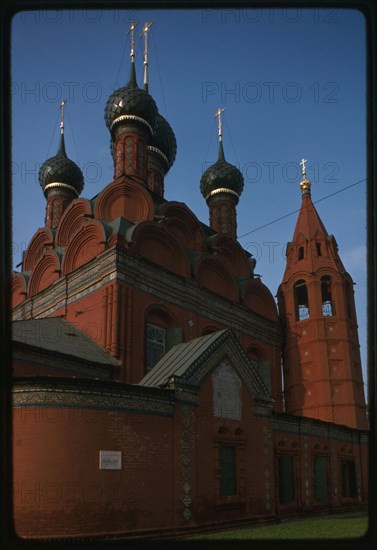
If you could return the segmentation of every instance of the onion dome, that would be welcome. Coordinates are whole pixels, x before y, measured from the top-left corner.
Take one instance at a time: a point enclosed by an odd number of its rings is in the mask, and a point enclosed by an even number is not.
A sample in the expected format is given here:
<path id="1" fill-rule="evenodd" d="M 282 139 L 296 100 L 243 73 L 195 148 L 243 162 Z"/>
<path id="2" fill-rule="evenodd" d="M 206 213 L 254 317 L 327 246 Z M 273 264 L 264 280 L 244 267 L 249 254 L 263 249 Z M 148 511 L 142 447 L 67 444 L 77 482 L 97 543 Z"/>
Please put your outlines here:
<path id="1" fill-rule="evenodd" d="M 170 125 L 162 115 L 158 113 L 156 121 L 156 129 L 153 135 L 148 149 L 156 150 L 157 149 L 163 156 L 168 165 L 168 169 L 170 169 L 174 162 L 176 157 L 177 148 L 177 144 L 175 135 Z"/>
<path id="2" fill-rule="evenodd" d="M 56 188 L 64 188 L 73 191 L 78 197 L 80 194 L 84 186 L 84 182 L 83 175 L 79 167 L 71 160 L 67 156 L 65 148 L 64 134 L 62 132 L 59 150 L 55 156 L 50 158 L 43 163 L 39 171 L 39 182 L 44 192 L 45 196 L 49 189 Z"/>
<path id="3" fill-rule="evenodd" d="M 218 160 L 203 173 L 200 184 L 201 193 L 207 201 L 212 196 L 219 193 L 227 193 L 233 195 L 238 200 L 243 190 L 244 184 L 244 180 L 240 171 L 233 165 L 225 161 L 222 140 L 219 143 L 219 149 Z"/>
<path id="4" fill-rule="evenodd" d="M 157 107 L 155 102 L 148 92 L 138 87 L 136 80 L 135 67 L 132 61 L 130 79 L 127 85 L 113 92 L 107 101 L 104 115 L 107 128 L 111 131 L 115 125 L 123 120 L 137 120 L 147 125 L 152 134 L 156 127 Z"/>

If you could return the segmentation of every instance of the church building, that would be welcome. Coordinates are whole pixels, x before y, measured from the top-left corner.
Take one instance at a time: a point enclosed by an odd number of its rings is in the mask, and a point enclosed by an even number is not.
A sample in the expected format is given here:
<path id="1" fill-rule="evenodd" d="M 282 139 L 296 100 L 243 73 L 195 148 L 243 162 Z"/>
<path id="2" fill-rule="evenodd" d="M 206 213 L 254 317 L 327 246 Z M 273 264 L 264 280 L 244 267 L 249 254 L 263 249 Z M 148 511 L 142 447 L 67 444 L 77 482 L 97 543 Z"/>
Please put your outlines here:
<path id="1" fill-rule="evenodd" d="M 145 51 L 143 88 L 137 82 L 132 23 L 130 76 L 127 84 L 111 94 L 105 106 L 105 122 L 108 129 L 114 169 L 113 179 L 93 198 L 83 198 L 84 180 L 81 170 L 67 155 L 64 131 L 64 100 L 61 105 L 61 139 L 58 152 L 42 164 L 38 177 L 46 200 L 46 214 L 23 255 L 21 271 L 13 273 L 12 290 L 13 388 L 13 516 L 15 533 L 22 538 L 43 539 L 184 533 L 200 529 L 269 521 L 284 517 L 368 509 L 368 429 L 352 278 L 344 269 L 334 235 L 329 235 L 314 205 L 303 159 L 301 189 L 297 189 L 297 201 L 302 201 L 292 241 L 287 244 L 285 269 L 276 299 L 254 272 L 256 261 L 237 241 L 237 205 L 245 183 L 241 172 L 227 161 L 222 135 L 222 109 L 218 109 L 218 160 L 203 173 L 199 186 L 209 209 L 209 225 L 201 222 L 185 203 L 164 199 L 164 179 L 175 160 L 177 148 L 175 134 L 148 91 L 148 23 L 144 27 Z"/>

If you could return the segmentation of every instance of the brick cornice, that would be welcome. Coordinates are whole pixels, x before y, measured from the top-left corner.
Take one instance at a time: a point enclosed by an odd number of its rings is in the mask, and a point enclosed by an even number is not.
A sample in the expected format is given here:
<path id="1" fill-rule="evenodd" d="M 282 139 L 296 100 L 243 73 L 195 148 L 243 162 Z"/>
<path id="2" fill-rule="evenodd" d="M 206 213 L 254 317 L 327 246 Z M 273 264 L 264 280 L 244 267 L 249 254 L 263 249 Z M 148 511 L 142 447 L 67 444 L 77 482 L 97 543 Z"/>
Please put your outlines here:
<path id="1" fill-rule="evenodd" d="M 52 354 L 44 350 L 40 351 L 32 346 L 18 344 L 14 344 L 12 356 L 14 361 L 22 361 L 28 363 L 32 363 L 56 370 L 75 372 L 75 375 L 92 378 L 109 379 L 114 366 L 110 365 L 101 365 L 87 361 L 80 360 L 77 358 L 71 360 L 55 351 Z"/>
<path id="2" fill-rule="evenodd" d="M 79 379 L 72 380 L 65 378 L 46 378 L 40 377 L 36 380 L 31 378 L 16 379 L 12 388 L 12 404 L 13 408 L 28 407 L 43 407 L 47 408 L 54 407 L 91 409 L 100 410 L 111 410 L 167 416 L 174 416 L 175 392 L 169 390 L 146 388 L 136 385 L 125 385 L 113 382 L 109 382 Z"/>
<path id="3" fill-rule="evenodd" d="M 56 311 L 97 290 L 112 280 L 116 279 L 134 288 L 189 311 L 193 311 L 206 318 L 232 328 L 276 346 L 280 346 L 282 341 L 281 329 L 278 324 L 263 318 L 243 306 L 216 294 L 194 281 L 166 271 L 163 267 L 146 260 L 131 250 L 115 245 L 74 272 L 60 279 L 36 296 L 26 300 L 13 310 L 13 320 L 45 317 L 53 315 Z"/>
<path id="4" fill-rule="evenodd" d="M 359 442 L 363 444 L 367 444 L 369 438 L 367 430 L 360 430 L 341 425 L 337 425 L 319 420 L 281 413 L 273 412 L 272 417 L 273 432 L 285 432 L 300 435 L 307 435 L 321 437 L 331 439 L 352 442 L 354 443 Z"/>

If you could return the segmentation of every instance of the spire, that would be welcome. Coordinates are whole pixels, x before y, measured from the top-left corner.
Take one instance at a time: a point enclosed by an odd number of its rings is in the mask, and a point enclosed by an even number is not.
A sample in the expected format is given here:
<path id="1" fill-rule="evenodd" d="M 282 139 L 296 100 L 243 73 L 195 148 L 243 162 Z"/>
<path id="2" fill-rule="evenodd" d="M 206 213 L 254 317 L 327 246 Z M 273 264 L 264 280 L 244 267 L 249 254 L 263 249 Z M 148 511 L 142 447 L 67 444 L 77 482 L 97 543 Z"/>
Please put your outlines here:
<path id="1" fill-rule="evenodd" d="M 313 239 L 315 235 L 320 235 L 325 239 L 327 239 L 328 235 L 326 230 L 312 202 L 310 188 L 311 190 L 311 183 L 306 176 L 306 164 L 307 160 L 303 158 L 300 163 L 302 170 L 302 180 L 300 183 L 302 198 L 306 200 L 303 203 L 298 217 L 294 234 L 293 241 L 296 240 L 300 232 L 308 239 Z"/>
<path id="2" fill-rule="evenodd" d="M 139 37 L 144 36 L 144 63 L 143 61 L 144 67 L 144 90 L 149 93 L 148 86 L 148 32 L 151 27 L 153 23 L 154 22 L 146 22 L 144 25 L 143 30 Z"/>
<path id="3" fill-rule="evenodd" d="M 313 273 L 325 262 L 325 266 L 330 266 L 337 271 L 345 271 L 344 267 L 338 253 L 336 241 L 332 235 L 329 235 L 320 217 L 312 200 L 310 191 L 311 183 L 306 177 L 306 168 L 305 164 L 308 160 L 302 159 L 300 163 L 302 167 L 302 180 L 300 184 L 302 195 L 302 202 L 297 219 L 292 240 L 287 249 L 287 263 L 284 278 L 285 281 L 295 273 L 303 269 Z"/>
<path id="4" fill-rule="evenodd" d="M 66 149 L 65 151 L 64 131 L 64 107 L 68 100 L 64 99 L 61 102 L 60 107 L 61 113 L 60 132 L 61 136 L 59 149 L 58 150 L 58 154 L 67 158 Z"/>
<path id="5" fill-rule="evenodd" d="M 302 167 L 302 181 L 300 182 L 300 186 L 302 194 L 302 196 L 309 195 L 310 197 L 310 193 L 311 183 L 306 177 L 306 168 L 305 163 L 308 161 L 303 158 L 300 163 Z"/>
<path id="6" fill-rule="evenodd" d="M 127 34 L 131 33 L 131 47 L 130 52 L 131 64 L 130 75 L 129 84 L 132 84 L 137 85 L 136 81 L 135 60 L 135 46 L 134 31 L 137 25 L 138 25 L 138 21 L 133 21 L 130 28 L 127 33 Z"/>

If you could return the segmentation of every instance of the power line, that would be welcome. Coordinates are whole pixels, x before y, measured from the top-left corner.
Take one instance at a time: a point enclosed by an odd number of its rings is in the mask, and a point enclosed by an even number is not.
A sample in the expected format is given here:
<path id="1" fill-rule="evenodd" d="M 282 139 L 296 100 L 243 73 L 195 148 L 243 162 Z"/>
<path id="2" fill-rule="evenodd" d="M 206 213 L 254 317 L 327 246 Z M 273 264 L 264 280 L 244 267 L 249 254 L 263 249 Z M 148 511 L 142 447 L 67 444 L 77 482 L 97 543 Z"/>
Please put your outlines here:
<path id="1" fill-rule="evenodd" d="M 276 219 L 263 225 L 256 228 L 240 236 L 239 239 L 240 239 L 263 228 L 264 228 L 284 219 L 300 211 L 300 208 L 299 208 Z M 330 194 L 315 201 L 313 201 L 313 204 L 316 204 L 333 196 L 342 192 L 363 182 L 367 180 L 364 178 L 360 180 L 335 192 Z"/>

